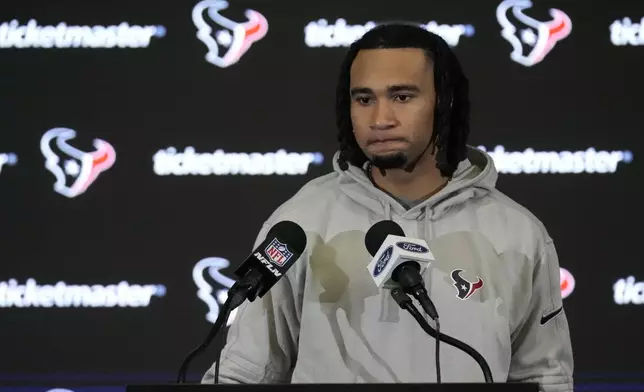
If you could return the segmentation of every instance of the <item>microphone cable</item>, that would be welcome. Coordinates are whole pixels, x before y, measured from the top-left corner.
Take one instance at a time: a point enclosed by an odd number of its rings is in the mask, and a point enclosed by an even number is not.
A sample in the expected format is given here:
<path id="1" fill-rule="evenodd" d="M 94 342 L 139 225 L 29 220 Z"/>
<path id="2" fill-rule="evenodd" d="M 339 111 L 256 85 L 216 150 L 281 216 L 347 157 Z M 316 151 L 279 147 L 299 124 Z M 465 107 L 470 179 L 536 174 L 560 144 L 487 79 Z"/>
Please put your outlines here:
<path id="1" fill-rule="evenodd" d="M 413 303 L 412 299 L 400 288 L 395 288 L 391 290 L 391 295 L 400 307 L 411 312 L 415 319 L 417 317 L 412 313 L 415 311 L 423 322 L 429 326 Z M 437 383 L 441 384 L 440 355 L 440 346 L 439 348 L 440 340 L 439 338 L 440 334 L 440 324 L 438 314 L 434 312 L 435 318 L 430 314 L 436 325 L 437 334 L 431 335 L 436 338 L 435 351 L 435 355 L 436 375 Z M 409 311 L 410 308 L 414 310 Z M 416 320 L 421 323 L 417 318 Z"/>
<path id="2" fill-rule="evenodd" d="M 189 353 L 185 358 L 182 363 L 178 373 L 177 384 L 186 383 L 186 374 L 190 363 L 195 357 L 206 349 L 212 341 L 227 324 L 228 319 L 233 310 L 240 306 L 248 297 L 250 293 L 256 285 L 256 281 L 246 282 L 241 282 L 245 284 L 238 284 L 242 281 L 235 283 L 232 288 L 228 290 L 228 296 L 226 301 L 222 307 L 213 327 L 206 338 L 203 343 Z M 215 363 L 215 384 L 218 383 L 219 364 L 221 355 L 221 350 Z"/>
<path id="3" fill-rule="evenodd" d="M 399 288 L 391 289 L 391 294 L 393 298 L 400 307 L 410 313 L 425 332 L 429 335 L 449 345 L 459 349 L 471 356 L 475 360 L 482 370 L 486 383 L 493 383 L 493 377 L 489 366 L 481 354 L 476 351 L 475 349 L 463 342 L 433 329 L 425 319 L 413 303 L 410 297 Z M 439 372 L 439 366 L 438 343 L 437 346 L 437 372 Z M 437 330 L 440 324 L 437 322 Z"/>

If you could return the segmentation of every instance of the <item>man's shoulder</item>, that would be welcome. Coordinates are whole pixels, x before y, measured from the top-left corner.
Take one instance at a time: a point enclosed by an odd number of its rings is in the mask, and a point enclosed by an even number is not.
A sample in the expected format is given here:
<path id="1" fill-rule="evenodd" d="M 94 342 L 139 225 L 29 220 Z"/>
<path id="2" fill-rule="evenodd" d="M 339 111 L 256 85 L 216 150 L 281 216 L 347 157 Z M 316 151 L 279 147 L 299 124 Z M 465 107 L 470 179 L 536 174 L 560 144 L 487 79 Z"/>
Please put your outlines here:
<path id="1" fill-rule="evenodd" d="M 531 211 L 526 207 L 502 192 L 495 189 L 485 197 L 480 205 L 480 211 L 482 222 L 494 233 L 498 243 L 511 247 L 518 246 L 524 250 L 532 249 L 536 248 L 541 249 L 548 243 L 553 241 L 548 232 L 543 222 Z M 514 242 L 510 245 L 508 242 Z"/>
<path id="2" fill-rule="evenodd" d="M 276 222 L 282 220 L 288 220 L 299 221 L 306 220 L 305 218 L 319 215 L 316 211 L 322 211 L 327 204 L 329 200 L 337 199 L 339 188 L 339 173 L 332 172 L 313 179 L 304 184 L 294 195 L 278 206 L 268 219 L 269 222 Z"/>
<path id="3" fill-rule="evenodd" d="M 507 215 L 517 223 L 521 223 L 543 232 L 548 233 L 543 223 L 532 211 L 509 196 L 498 190 L 494 190 L 490 195 L 490 197 L 499 208 L 504 210 Z"/>

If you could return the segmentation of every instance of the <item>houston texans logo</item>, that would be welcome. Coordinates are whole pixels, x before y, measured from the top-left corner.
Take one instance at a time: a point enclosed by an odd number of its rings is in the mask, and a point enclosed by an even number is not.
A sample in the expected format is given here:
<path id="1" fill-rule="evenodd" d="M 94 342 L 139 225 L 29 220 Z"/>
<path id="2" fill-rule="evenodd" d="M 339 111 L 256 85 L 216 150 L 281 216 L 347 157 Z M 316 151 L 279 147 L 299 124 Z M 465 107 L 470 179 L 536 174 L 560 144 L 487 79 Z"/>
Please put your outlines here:
<path id="1" fill-rule="evenodd" d="M 452 270 L 451 277 L 454 283 L 454 286 L 457 290 L 457 298 L 464 300 L 468 299 L 472 295 L 478 290 L 483 287 L 483 280 L 477 276 L 477 281 L 473 283 L 467 280 L 460 276 L 460 273 L 464 271 L 460 269 Z"/>
<path id="2" fill-rule="evenodd" d="M 208 307 L 206 318 L 210 323 L 215 323 L 219 315 L 220 308 L 226 301 L 228 294 L 228 289 L 234 285 L 235 281 L 222 273 L 221 270 L 230 267 L 230 261 L 220 257 L 208 257 L 199 261 L 193 268 L 193 279 L 198 289 L 197 295 Z M 234 309 L 230 315 L 227 323 L 228 327 L 234 320 L 238 309 Z M 216 285 L 214 287 L 213 284 L 205 279 L 208 274 Z"/>
<path id="3" fill-rule="evenodd" d="M 268 30 L 268 23 L 265 17 L 257 11 L 249 9 L 245 11 L 246 21 L 239 22 L 229 19 L 220 13 L 228 8 L 229 2 L 222 0 L 205 0 L 198 3 L 193 9 L 193 21 L 198 30 L 197 37 L 207 46 L 208 51 L 205 57 L 207 61 L 221 68 L 226 68 L 238 62 L 242 56 L 248 51 L 252 44 L 263 38 Z"/>
<path id="4" fill-rule="evenodd" d="M 527 67 L 540 63 L 549 52 L 554 48 L 557 43 L 570 35 L 572 28 L 571 19 L 563 11 L 556 9 L 549 9 L 551 19 L 547 21 L 538 20 L 527 15 L 524 11 L 530 9 L 534 4 L 529 0 L 504 0 L 497 8 L 496 12 L 498 21 L 502 28 L 501 36 L 512 45 L 513 50 L 510 56 L 512 60 Z M 512 15 L 517 21 L 516 26 L 507 16 Z"/>
<path id="5" fill-rule="evenodd" d="M 109 169 L 114 165 L 116 154 L 113 147 L 106 141 L 99 139 L 94 140 L 94 151 L 84 151 L 75 147 L 69 142 L 76 137 L 76 131 L 68 128 L 57 127 L 49 130 L 42 136 L 40 144 L 41 151 L 46 160 L 45 167 L 57 178 L 53 189 L 60 194 L 70 198 L 76 197 L 84 193 L 87 189 L 97 178 L 99 174 Z M 55 144 L 59 152 L 52 149 Z"/>

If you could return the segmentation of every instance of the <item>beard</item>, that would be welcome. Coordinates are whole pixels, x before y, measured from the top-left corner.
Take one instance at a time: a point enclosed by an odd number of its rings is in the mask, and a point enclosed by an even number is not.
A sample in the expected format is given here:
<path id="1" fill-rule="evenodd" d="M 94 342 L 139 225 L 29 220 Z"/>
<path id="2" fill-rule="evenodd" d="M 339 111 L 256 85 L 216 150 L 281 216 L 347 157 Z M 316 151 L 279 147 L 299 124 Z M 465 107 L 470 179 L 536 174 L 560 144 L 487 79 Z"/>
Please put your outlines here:
<path id="1" fill-rule="evenodd" d="M 389 169 L 401 169 L 405 168 L 408 162 L 408 155 L 404 152 L 400 151 L 384 155 L 375 155 L 370 158 L 371 163 L 382 171 Z"/>

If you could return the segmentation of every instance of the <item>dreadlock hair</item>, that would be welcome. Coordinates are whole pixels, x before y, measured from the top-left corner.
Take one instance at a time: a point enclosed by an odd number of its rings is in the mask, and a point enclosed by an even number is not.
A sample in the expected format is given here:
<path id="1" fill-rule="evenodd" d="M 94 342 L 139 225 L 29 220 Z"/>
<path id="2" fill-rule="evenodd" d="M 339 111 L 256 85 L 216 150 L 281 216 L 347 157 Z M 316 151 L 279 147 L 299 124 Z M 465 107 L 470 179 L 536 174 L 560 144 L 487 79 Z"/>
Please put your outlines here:
<path id="1" fill-rule="evenodd" d="M 437 98 L 432 135 L 429 143 L 432 154 L 436 154 L 437 167 L 443 177 L 451 179 L 459 163 L 466 158 L 466 145 L 470 130 L 469 121 L 470 114 L 469 83 L 457 58 L 443 39 L 439 36 L 417 26 L 405 23 L 390 23 L 377 26 L 366 33 L 351 45 L 342 64 L 336 90 L 336 122 L 339 132 L 340 151 L 338 163 L 342 170 L 348 170 L 348 163 L 361 167 L 369 160 L 358 145 L 353 132 L 350 109 L 350 72 L 352 64 L 359 51 L 365 49 L 419 48 L 423 50 L 427 58 L 433 62 L 434 82 Z"/>

